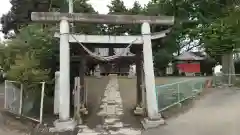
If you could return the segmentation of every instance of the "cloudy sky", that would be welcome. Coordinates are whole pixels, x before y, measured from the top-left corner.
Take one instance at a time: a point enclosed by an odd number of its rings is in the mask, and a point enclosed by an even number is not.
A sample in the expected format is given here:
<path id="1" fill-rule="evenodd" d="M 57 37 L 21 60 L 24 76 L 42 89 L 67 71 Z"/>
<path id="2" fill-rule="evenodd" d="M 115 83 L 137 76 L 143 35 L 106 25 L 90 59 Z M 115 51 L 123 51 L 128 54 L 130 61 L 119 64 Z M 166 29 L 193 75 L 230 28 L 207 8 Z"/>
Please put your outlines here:
<path id="1" fill-rule="evenodd" d="M 107 5 L 112 1 L 110 0 L 90 0 L 90 2 L 95 9 L 96 10 L 100 13 L 102 14 L 106 14 L 108 12 Z M 0 5 L 0 16 L 1 18 L 2 14 L 7 13 L 11 7 L 11 3 L 10 5 L 9 0 L 1 0 Z M 126 7 L 130 8 L 133 4 L 135 1 L 139 1 L 140 4 L 143 5 L 147 4 L 149 0 L 123 0 Z M 3 39 L 3 35 L 4 34 L 0 33 L 0 39 Z"/>

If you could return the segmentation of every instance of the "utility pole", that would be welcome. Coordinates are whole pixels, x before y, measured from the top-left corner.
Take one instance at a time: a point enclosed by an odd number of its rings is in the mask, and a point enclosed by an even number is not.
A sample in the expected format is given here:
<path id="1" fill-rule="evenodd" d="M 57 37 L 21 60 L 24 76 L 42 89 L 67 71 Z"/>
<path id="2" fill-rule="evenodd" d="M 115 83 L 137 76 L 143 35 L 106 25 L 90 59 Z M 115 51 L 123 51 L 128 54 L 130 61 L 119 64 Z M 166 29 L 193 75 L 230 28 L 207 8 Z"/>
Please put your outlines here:
<path id="1" fill-rule="evenodd" d="M 73 13 L 73 0 L 68 0 L 69 6 L 69 13 Z"/>
<path id="2" fill-rule="evenodd" d="M 73 12 L 74 7 L 73 6 L 73 0 L 68 0 L 69 8 L 69 13 L 72 14 Z M 70 33 L 74 32 L 74 24 L 72 22 L 70 25 Z"/>

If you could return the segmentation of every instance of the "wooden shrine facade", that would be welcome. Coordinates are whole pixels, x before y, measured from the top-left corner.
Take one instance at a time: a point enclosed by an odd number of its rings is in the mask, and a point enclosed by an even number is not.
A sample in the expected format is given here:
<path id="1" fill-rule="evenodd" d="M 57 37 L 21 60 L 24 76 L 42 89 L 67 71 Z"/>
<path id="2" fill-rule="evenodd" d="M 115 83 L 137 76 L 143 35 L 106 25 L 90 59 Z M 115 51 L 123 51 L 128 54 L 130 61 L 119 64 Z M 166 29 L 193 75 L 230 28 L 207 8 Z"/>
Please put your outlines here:
<path id="1" fill-rule="evenodd" d="M 175 58 L 176 62 L 176 65 L 178 70 L 180 74 L 185 74 L 187 76 L 195 76 L 195 74 L 201 74 L 201 61 L 202 61 L 206 58 L 195 55 L 193 52 L 184 52 L 184 53 L 180 55 Z"/>

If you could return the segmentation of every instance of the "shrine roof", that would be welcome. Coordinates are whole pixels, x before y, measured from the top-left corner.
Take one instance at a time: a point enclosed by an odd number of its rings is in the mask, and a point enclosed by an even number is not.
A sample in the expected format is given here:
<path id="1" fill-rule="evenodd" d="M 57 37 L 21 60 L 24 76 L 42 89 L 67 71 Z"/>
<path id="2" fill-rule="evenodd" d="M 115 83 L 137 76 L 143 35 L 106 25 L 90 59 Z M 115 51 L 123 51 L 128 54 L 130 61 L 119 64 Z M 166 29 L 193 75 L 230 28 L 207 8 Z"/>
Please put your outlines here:
<path id="1" fill-rule="evenodd" d="M 184 52 L 184 53 L 174 58 L 177 60 L 198 60 L 196 61 L 200 60 L 204 60 L 206 58 L 195 55 L 193 52 Z"/>

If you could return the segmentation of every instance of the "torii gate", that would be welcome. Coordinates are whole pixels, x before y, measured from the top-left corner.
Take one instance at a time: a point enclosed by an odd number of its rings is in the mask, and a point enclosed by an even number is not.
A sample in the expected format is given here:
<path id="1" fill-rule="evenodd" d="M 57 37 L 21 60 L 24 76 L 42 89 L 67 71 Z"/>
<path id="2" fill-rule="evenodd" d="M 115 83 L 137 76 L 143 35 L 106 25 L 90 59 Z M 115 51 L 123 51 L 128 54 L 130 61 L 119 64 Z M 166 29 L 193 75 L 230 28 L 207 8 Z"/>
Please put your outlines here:
<path id="1" fill-rule="evenodd" d="M 117 44 L 118 45 L 114 47 L 122 47 L 119 49 L 123 49 L 123 51 L 125 51 L 123 47 L 123 46 L 132 42 L 133 45 L 136 46 L 142 45 L 144 43 L 142 35 L 130 35 L 122 36 L 102 35 L 95 35 L 75 34 L 71 34 L 71 36 L 69 36 L 69 42 L 72 43 L 76 43 L 80 42 L 84 44 L 85 43 L 87 43 L 86 47 L 87 46 L 92 43 L 93 44 L 102 44 L 100 45 L 101 47 L 104 43 L 104 47 L 108 47 L 113 44 Z M 141 87 L 143 83 L 142 78 L 142 55 L 141 50 L 137 49 L 135 57 L 136 62 L 137 74 L 137 98 L 136 107 L 134 111 L 135 115 L 143 115 L 144 113 L 144 107 L 142 106 L 143 102 L 143 92 L 141 91 L 145 91 Z M 162 32 L 151 33 L 151 40 L 159 39 L 165 37 L 168 32 L 169 34 L 170 30 L 171 29 L 166 29 L 168 30 L 160 31 Z M 80 70 L 80 80 L 81 86 L 84 86 L 84 71 Z M 85 68 L 84 67 L 83 63 L 85 63 L 84 57 L 81 57 L 81 69 Z M 83 96 L 85 92 L 86 91 L 84 88 L 85 87 L 81 87 L 81 92 Z M 61 34 L 57 33 L 55 33 L 54 37 L 60 38 Z M 82 104 L 83 102 L 83 106 L 86 105 L 86 101 L 81 101 Z M 81 109 L 86 110 L 86 107 Z M 117 53 L 116 51 L 115 54 Z"/>
<path id="2" fill-rule="evenodd" d="M 112 43 L 126 44 L 131 42 L 136 39 L 135 44 L 143 44 L 144 76 L 146 91 L 146 99 L 148 119 L 145 119 L 145 123 L 149 123 L 155 126 L 159 125 L 162 121 L 162 119 L 158 112 L 157 100 L 155 90 L 155 80 L 153 64 L 152 47 L 151 40 L 155 38 L 159 38 L 164 37 L 167 31 L 151 35 L 150 24 L 169 25 L 174 25 L 174 17 L 166 16 L 151 16 L 129 15 L 104 15 L 94 14 L 72 13 L 46 12 L 33 12 L 30 18 L 34 21 L 43 22 L 60 22 L 60 34 L 58 35 L 60 38 L 60 85 L 59 96 L 60 100 L 59 113 L 59 120 L 55 123 L 57 128 L 68 129 L 74 127 L 74 122 L 69 118 L 70 110 L 70 57 L 69 42 L 76 42 L 69 34 L 69 22 L 82 22 L 89 23 L 112 24 L 132 24 L 136 23 L 138 24 L 142 24 L 142 35 L 136 36 L 110 36 L 88 35 L 73 35 L 77 39 L 83 43 Z"/>

